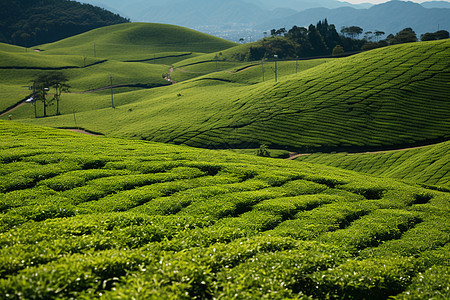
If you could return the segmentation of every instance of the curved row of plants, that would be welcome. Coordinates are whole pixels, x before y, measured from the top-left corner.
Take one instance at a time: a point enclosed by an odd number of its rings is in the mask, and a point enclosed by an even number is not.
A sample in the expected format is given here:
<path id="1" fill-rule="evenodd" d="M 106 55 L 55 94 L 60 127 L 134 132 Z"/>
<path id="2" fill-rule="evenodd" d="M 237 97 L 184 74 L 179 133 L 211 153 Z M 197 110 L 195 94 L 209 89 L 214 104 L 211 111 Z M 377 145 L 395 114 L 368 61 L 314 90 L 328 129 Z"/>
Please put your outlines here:
<path id="1" fill-rule="evenodd" d="M 395 296 L 399 299 L 448 298 L 449 225 L 448 218 L 450 197 L 448 193 L 313 164 L 283 161 L 148 142 L 102 138 L 1 121 L 0 180 L 0 293 L 7 299 L 44 299 L 67 298 L 87 299 L 152 298 L 232 298 L 309 299 L 338 298 L 381 299 Z"/>

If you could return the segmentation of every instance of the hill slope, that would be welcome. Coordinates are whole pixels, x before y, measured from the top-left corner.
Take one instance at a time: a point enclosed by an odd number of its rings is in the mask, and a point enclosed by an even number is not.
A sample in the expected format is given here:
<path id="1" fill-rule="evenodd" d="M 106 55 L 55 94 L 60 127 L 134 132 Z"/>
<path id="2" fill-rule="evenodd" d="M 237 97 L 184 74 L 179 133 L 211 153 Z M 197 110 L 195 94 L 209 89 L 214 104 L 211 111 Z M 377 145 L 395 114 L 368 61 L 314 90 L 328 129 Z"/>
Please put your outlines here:
<path id="1" fill-rule="evenodd" d="M 50 44 L 43 45 L 39 48 L 46 51 L 43 54 L 83 55 L 114 59 L 123 61 L 128 60 L 138 60 L 151 59 L 155 53 L 168 52 L 176 52 L 187 53 L 191 52 L 208 53 L 219 51 L 235 46 L 236 44 L 216 37 L 178 26 L 162 24 L 142 23 L 130 23 L 105 27 L 94 30 Z"/>
<path id="2" fill-rule="evenodd" d="M 0 292 L 5 299 L 14 298 L 19 293 L 25 298 L 51 299 L 55 298 L 116 299 L 124 296 L 139 298 L 234 298 L 236 293 L 245 298 L 351 298 L 379 299 L 394 296 L 398 299 L 448 298 L 449 226 L 449 194 L 328 167 L 296 162 L 281 161 L 144 142 L 92 137 L 0 121 L 0 210 Z"/>
<path id="3" fill-rule="evenodd" d="M 301 156 L 297 160 L 316 163 L 362 172 L 376 176 L 382 176 L 408 180 L 420 183 L 450 187 L 450 141 L 445 143 L 407 150 L 393 151 L 389 151 L 377 153 L 351 154 L 342 153 L 336 154 L 315 154 L 307 156 Z"/>
<path id="4" fill-rule="evenodd" d="M 199 147 L 228 148 L 258 147 L 263 143 L 277 148 L 295 150 L 299 152 L 310 151 L 361 150 L 371 148 L 396 148 L 448 139 L 450 131 L 450 103 L 447 98 L 450 93 L 450 40 L 393 46 L 375 50 L 347 58 L 333 60 L 302 72 L 281 78 L 278 83 L 268 82 L 250 85 L 230 81 L 215 74 L 206 75 L 192 81 L 135 95 L 135 104 L 112 111 L 102 110 L 80 114 L 79 119 L 83 127 L 109 135 L 183 144 Z M 53 126 L 66 126 L 73 123 L 71 116 L 30 121 Z M 119 128 L 110 125 L 111 119 L 123 125 Z M 274 67 L 273 63 L 265 64 L 267 73 Z"/>
<path id="5" fill-rule="evenodd" d="M 103 9 L 86 4 L 81 4 L 75 1 L 61 0 L 26 0 L 16 1 L 0 0 L 0 42 L 10 43 L 29 47 L 36 45 L 55 41 L 96 28 L 115 24 L 128 22 L 130 21 L 126 19 Z"/>

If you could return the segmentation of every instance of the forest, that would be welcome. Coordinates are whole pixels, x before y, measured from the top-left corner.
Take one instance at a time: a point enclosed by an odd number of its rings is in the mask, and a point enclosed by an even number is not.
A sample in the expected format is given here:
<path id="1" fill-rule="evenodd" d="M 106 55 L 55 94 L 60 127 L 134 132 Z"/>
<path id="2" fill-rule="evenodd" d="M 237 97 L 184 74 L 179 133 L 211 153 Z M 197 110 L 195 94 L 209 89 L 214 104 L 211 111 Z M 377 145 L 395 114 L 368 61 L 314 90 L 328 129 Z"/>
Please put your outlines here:
<path id="1" fill-rule="evenodd" d="M 266 37 L 251 46 L 245 59 L 251 61 L 276 56 L 281 59 L 288 59 L 314 57 L 339 56 L 345 53 L 351 53 L 373 49 L 403 43 L 417 42 L 419 39 L 413 29 L 409 27 L 402 30 L 395 34 L 390 34 L 383 38 L 387 33 L 380 31 L 365 31 L 359 26 L 342 27 L 339 34 L 334 24 L 329 24 L 327 19 L 319 21 L 316 25 L 311 24 L 308 28 L 295 26 L 288 30 L 286 28 L 274 29 L 270 31 L 270 37 L 267 37 L 267 32 L 265 32 Z M 427 33 L 421 36 L 421 40 L 425 41 L 445 39 L 450 37 L 448 31 L 442 30 L 433 33 Z"/>
<path id="2" fill-rule="evenodd" d="M 26 47 L 30 47 L 41 44 L 53 42 L 62 39 L 75 35 L 100 27 L 129 22 L 129 20 L 104 9 L 87 4 L 82 4 L 74 1 L 64 0 L 0 0 L 0 42 L 12 44 Z"/>

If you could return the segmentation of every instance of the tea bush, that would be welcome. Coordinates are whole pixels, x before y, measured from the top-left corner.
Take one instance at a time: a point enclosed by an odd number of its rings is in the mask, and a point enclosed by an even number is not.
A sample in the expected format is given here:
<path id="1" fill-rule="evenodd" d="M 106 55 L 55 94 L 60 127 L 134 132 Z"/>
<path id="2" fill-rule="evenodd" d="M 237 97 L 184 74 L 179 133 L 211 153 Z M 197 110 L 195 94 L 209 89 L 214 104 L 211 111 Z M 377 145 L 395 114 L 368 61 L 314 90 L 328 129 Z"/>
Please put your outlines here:
<path id="1" fill-rule="evenodd" d="M 90 137 L 62 131 L 0 121 L 0 135 L 11 137 L 0 141 L 2 188 L 0 195 L 0 295 L 5 299 L 96 299 L 151 298 L 196 299 L 388 299 L 449 298 L 448 279 L 450 236 L 448 216 L 450 199 L 448 192 L 314 164 L 270 159 L 149 142 Z"/>

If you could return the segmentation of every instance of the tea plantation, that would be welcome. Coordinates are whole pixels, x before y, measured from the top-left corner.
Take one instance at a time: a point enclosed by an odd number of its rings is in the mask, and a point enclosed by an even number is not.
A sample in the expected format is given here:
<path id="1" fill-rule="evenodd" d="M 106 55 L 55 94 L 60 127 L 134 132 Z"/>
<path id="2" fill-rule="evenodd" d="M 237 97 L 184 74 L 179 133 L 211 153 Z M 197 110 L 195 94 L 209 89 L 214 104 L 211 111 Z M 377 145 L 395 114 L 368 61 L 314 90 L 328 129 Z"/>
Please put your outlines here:
<path id="1" fill-rule="evenodd" d="M 118 104 L 115 110 L 108 108 L 110 94 L 92 96 L 92 102 L 87 99 L 82 103 L 101 104 L 97 110 L 86 104 L 77 105 L 81 111 L 77 116 L 78 126 L 113 137 L 140 139 L 216 149 L 233 148 L 257 148 L 263 143 L 273 148 L 299 152 L 364 151 L 372 149 L 401 148 L 445 141 L 449 139 L 450 85 L 450 40 L 395 45 L 366 52 L 351 57 L 322 61 L 302 66 L 295 72 L 295 61 L 278 63 L 279 81 L 274 83 L 274 62 L 265 62 L 266 79 L 262 82 L 262 68 L 260 62 L 248 63 L 238 67 L 228 62 L 231 69 L 210 73 L 215 67 L 216 61 L 201 61 L 200 57 L 189 59 L 195 65 L 184 65 L 182 61 L 176 62 L 174 76 L 183 80 L 196 77 L 171 86 L 123 93 L 117 98 Z M 56 127 L 75 127 L 72 110 L 66 110 L 65 115 L 34 120 L 32 106 L 24 106 L 17 110 L 15 119 L 34 124 Z M 224 67 L 217 62 L 219 69 Z M 68 104 L 71 109 L 76 105 Z"/>
<path id="2" fill-rule="evenodd" d="M 389 179 L 377 178 L 347 170 L 301 162 L 278 160 L 150 142 L 87 136 L 65 131 L 4 121 L 0 121 L 0 295 L 5 299 L 385 299 L 448 299 L 450 295 L 449 254 L 450 250 L 449 193 Z"/>
<path id="3" fill-rule="evenodd" d="M 355 154 L 347 153 L 325 154 L 320 153 L 299 157 L 298 160 L 332 166 L 366 173 L 378 176 L 390 177 L 412 181 L 420 183 L 440 186 L 443 188 L 450 188 L 450 142 L 436 144 L 418 148 L 399 151 L 388 151 L 376 153 L 369 153 Z"/>

